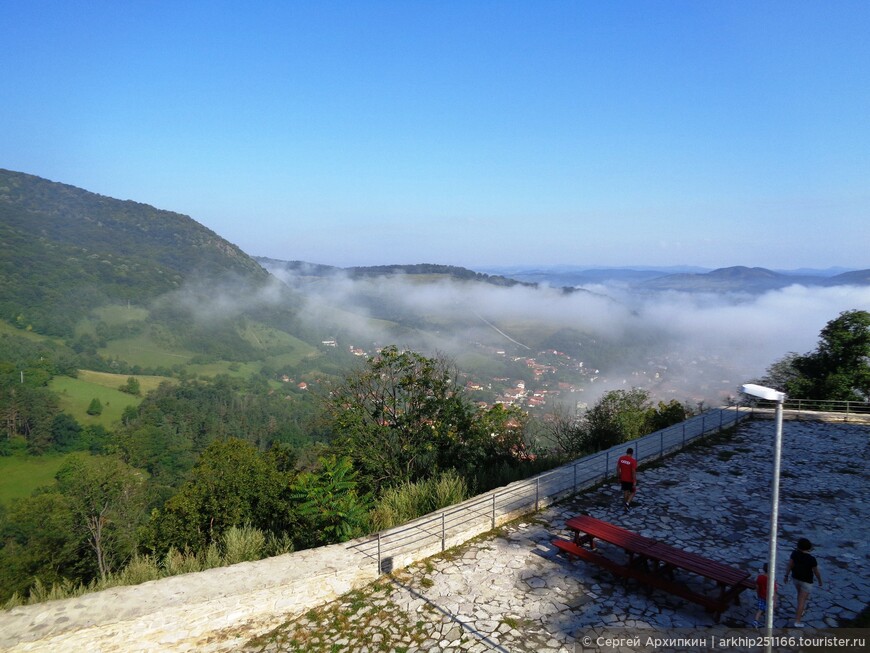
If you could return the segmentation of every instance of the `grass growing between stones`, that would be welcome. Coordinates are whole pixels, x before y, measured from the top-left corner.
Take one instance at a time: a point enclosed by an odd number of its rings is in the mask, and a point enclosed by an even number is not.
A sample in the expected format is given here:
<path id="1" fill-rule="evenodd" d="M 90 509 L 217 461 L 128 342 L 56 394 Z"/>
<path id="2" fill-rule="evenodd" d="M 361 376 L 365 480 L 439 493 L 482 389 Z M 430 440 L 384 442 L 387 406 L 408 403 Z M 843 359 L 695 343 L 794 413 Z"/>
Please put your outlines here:
<path id="1" fill-rule="evenodd" d="M 420 645 L 428 639 L 431 620 L 421 619 L 414 620 L 390 599 L 398 589 L 390 582 L 377 582 L 362 590 L 355 590 L 328 604 L 308 611 L 305 615 L 288 622 L 266 634 L 251 640 L 246 647 L 247 651 L 274 651 L 308 653 L 368 651 L 401 652 Z"/>

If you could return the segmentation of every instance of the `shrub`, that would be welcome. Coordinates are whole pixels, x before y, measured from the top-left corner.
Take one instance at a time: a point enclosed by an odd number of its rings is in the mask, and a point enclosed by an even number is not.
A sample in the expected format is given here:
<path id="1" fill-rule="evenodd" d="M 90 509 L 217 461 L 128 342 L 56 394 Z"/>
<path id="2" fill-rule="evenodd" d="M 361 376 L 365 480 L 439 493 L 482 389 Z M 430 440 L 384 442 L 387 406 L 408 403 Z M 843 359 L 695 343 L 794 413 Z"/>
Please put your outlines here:
<path id="1" fill-rule="evenodd" d="M 438 509 L 461 502 L 469 495 L 466 481 L 451 469 L 437 477 L 412 483 L 408 482 L 385 491 L 370 516 L 373 525 L 376 530 L 381 530 L 402 524 Z"/>
<path id="2" fill-rule="evenodd" d="M 202 570 L 202 566 L 196 554 L 186 550 L 183 553 L 174 547 L 170 547 L 163 559 L 164 576 L 173 576 L 188 573 L 197 572 Z"/>
<path id="3" fill-rule="evenodd" d="M 264 553 L 266 558 L 285 554 L 294 551 L 294 547 L 292 538 L 288 533 L 284 532 L 279 535 L 270 532 L 266 536 L 265 548 Z"/>
<path id="4" fill-rule="evenodd" d="M 223 535 L 222 540 L 225 564 L 230 565 L 245 561 L 257 560 L 262 558 L 265 547 L 266 538 L 262 531 L 249 525 L 245 525 L 241 527 L 231 526 Z"/>
<path id="5" fill-rule="evenodd" d="M 113 575 L 117 585 L 134 585 L 157 579 L 161 577 L 161 571 L 160 566 L 155 559 L 147 555 L 143 556 L 135 555 L 128 564 L 118 573 Z"/>

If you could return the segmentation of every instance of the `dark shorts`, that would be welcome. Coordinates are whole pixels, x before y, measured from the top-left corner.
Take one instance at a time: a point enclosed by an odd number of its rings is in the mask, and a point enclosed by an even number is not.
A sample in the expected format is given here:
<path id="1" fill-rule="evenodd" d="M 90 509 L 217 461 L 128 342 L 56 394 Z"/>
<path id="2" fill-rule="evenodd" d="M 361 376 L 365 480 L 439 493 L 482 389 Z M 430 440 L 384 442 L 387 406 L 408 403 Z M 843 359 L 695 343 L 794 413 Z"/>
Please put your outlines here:
<path id="1" fill-rule="evenodd" d="M 631 481 L 621 481 L 622 490 L 625 491 L 633 491 L 635 486 L 634 485 Z"/>

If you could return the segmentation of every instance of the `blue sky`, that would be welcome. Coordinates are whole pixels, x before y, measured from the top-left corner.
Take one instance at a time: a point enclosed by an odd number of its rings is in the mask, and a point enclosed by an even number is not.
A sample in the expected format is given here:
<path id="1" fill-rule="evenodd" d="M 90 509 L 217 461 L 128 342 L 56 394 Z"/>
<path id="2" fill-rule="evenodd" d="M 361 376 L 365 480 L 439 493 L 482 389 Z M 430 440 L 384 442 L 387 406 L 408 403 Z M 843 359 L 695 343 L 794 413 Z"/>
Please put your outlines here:
<path id="1" fill-rule="evenodd" d="M 187 214 L 251 254 L 344 266 L 426 262 L 476 267 L 503 265 L 665 265 L 870 268 L 870 1 L 459 2 L 208 2 L 30 1 L 6 3 L 0 33 L 4 93 L 0 108 L 0 166 Z"/>

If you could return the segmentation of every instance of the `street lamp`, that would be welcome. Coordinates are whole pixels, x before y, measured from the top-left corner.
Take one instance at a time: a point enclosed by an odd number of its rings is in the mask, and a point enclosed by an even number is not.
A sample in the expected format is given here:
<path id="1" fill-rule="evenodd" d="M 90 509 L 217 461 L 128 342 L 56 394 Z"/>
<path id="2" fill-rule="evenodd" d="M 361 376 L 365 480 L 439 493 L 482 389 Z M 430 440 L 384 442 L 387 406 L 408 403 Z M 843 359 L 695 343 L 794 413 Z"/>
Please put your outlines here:
<path id="1" fill-rule="evenodd" d="M 786 397 L 784 393 L 771 388 L 755 384 L 745 384 L 741 387 L 743 393 L 762 399 L 776 402 L 775 425 L 774 461 L 772 487 L 772 501 L 769 542 L 768 567 L 768 580 L 766 602 L 766 633 L 768 637 L 772 637 L 773 621 L 773 601 L 775 590 L 776 566 L 776 555 L 779 497 L 780 465 L 782 441 L 783 404 Z"/>

